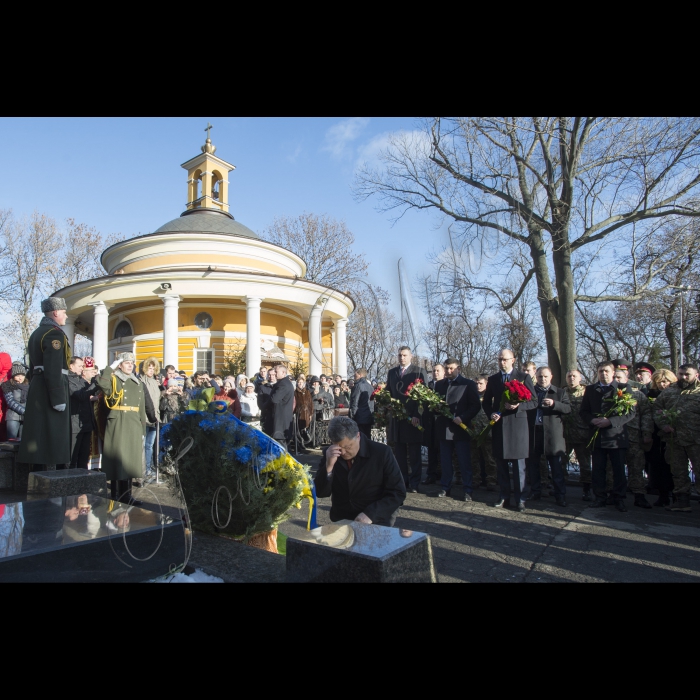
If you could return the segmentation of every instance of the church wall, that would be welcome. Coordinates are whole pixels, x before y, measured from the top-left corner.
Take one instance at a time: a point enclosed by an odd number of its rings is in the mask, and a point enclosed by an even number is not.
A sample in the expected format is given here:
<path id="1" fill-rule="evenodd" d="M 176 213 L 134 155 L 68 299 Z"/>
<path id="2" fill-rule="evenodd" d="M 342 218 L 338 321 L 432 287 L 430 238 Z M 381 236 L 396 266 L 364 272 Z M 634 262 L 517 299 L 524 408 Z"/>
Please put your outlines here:
<path id="1" fill-rule="evenodd" d="M 223 268 L 231 268 L 266 272 L 277 275 L 289 276 L 289 269 L 261 259 L 242 256 L 229 256 L 219 253 L 211 253 L 199 255 L 190 253 L 181 254 L 157 255 L 125 264 L 121 269 L 125 273 L 131 273 L 169 268 L 171 269 L 179 267 L 221 266 Z"/>

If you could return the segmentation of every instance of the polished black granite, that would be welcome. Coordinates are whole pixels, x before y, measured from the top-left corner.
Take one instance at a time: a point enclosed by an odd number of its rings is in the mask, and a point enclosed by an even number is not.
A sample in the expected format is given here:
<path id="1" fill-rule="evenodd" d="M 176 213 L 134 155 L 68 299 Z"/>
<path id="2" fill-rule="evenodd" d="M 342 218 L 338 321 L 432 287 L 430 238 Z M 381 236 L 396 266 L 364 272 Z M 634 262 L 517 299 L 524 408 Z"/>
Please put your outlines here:
<path id="1" fill-rule="evenodd" d="M 28 474 L 27 500 L 43 499 L 82 494 L 107 495 L 106 474 L 101 472 L 75 468 L 69 469 L 38 471 L 34 471 Z"/>
<path id="2" fill-rule="evenodd" d="M 429 537 L 425 534 L 404 529 L 392 528 L 349 521 L 342 521 L 311 530 L 303 539 L 289 537 L 287 541 L 287 582 L 436 582 Z"/>
<path id="3" fill-rule="evenodd" d="M 91 494 L 84 494 L 0 505 L 0 582 L 102 582 L 143 581 L 167 574 L 171 568 L 184 562 L 186 555 L 186 533 L 181 520 L 161 514 L 158 510 L 132 507 Z"/>

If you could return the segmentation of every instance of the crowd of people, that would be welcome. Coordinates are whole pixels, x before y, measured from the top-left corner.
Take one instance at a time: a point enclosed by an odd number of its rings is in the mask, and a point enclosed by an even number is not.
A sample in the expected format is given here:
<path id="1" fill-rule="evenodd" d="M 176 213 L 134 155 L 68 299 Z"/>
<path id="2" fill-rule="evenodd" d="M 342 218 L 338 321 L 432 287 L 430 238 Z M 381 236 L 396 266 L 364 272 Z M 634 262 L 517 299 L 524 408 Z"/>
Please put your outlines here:
<path id="1" fill-rule="evenodd" d="M 334 468 L 352 469 L 342 454 L 368 454 L 377 413 L 388 410 L 373 401 L 377 391 L 384 390 L 404 407 L 401 412 L 389 410 L 382 423 L 390 453 L 381 452 L 382 470 L 390 454 L 405 491 L 417 493 L 422 485 L 438 484 L 438 498 L 450 497 L 455 486 L 462 486 L 461 500 L 471 501 L 476 488 L 499 492 L 496 508 L 514 507 L 524 511 L 526 501 L 554 496 L 558 505 L 566 508 L 566 467 L 576 458 L 583 499 L 596 508 L 611 504 L 624 513 L 627 489 L 633 493 L 635 507 L 652 508 L 646 496 L 651 492 L 659 496 L 653 505 L 689 513 L 691 484 L 688 467 L 700 468 L 700 386 L 696 365 L 682 364 L 678 375 L 643 362 L 633 367 L 621 359 L 598 364 L 596 381 L 585 387 L 578 369 L 568 369 L 565 387 L 553 386 L 551 368 L 528 362 L 516 369 L 514 352 L 504 348 L 498 353 L 498 373 L 467 378 L 455 357 L 434 365 L 430 377 L 405 345 L 398 350 L 398 365 L 389 371 L 385 382 L 368 379 L 366 369 L 357 368 L 350 379 L 339 375 L 289 376 L 287 366 L 261 367 L 254 377 L 209 375 L 205 370 L 189 375 L 150 356 L 137 366 L 133 353 L 121 353 L 109 367 L 98 368 L 93 358 L 73 356 L 62 328 L 66 318 L 65 301 L 54 296 L 42 302 L 43 320 L 28 342 L 29 368 L 0 352 L 1 437 L 20 441 L 20 460 L 36 465 L 56 464 L 58 468 L 99 468 L 106 473 L 115 499 L 132 501 L 133 480 L 153 481 L 159 460 L 159 430 L 188 408 L 203 409 L 212 401 L 222 402 L 234 416 L 261 430 L 294 453 L 304 453 L 315 441 L 314 424 L 335 422 L 328 441 L 340 434 L 350 450 L 332 449 Z M 445 410 L 432 409 L 408 396 L 408 390 L 419 381 L 443 399 Z M 358 479 L 342 479 L 353 509 L 365 502 Z M 423 476 L 423 450 L 427 450 L 427 471 Z M 324 480 L 322 492 L 329 492 L 331 480 Z M 393 484 L 392 503 L 401 498 Z M 347 503 L 337 512 L 349 512 Z M 322 464 L 329 463 L 327 449 Z"/>

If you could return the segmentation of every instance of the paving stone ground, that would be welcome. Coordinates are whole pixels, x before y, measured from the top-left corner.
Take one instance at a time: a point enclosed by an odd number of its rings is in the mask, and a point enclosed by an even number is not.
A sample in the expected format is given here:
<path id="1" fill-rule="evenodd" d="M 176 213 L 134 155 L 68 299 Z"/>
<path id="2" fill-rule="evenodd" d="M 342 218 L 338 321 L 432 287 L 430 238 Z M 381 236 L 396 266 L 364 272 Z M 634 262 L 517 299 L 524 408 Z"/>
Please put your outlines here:
<path id="1" fill-rule="evenodd" d="M 408 494 L 395 526 L 427 533 L 430 537 L 438 581 L 479 583 L 494 582 L 700 582 L 700 503 L 691 500 L 693 513 L 673 513 L 657 507 L 648 510 L 635 507 L 631 494 L 627 499 L 628 513 L 620 513 L 613 507 L 592 510 L 581 500 L 582 490 L 576 486 L 568 486 L 566 509 L 556 506 L 552 497 L 528 502 L 525 513 L 493 509 L 498 493 L 476 490 L 471 503 L 461 502 L 462 487 L 454 487 L 453 497 L 438 499 L 439 486 L 421 486 L 421 494 Z M 164 485 L 153 485 L 135 492 L 146 503 L 160 503 L 165 513 L 177 515 L 177 501 Z M 280 532 L 291 537 L 306 528 L 308 507 L 305 502 L 300 510 L 292 509 L 290 519 L 281 525 Z M 320 499 L 318 511 L 319 525 L 329 522 L 330 499 Z M 298 457 L 315 471 L 320 459 L 320 450 Z M 4 491 L 0 496 L 1 503 L 23 500 L 26 495 Z"/>
<path id="2" fill-rule="evenodd" d="M 424 532 L 430 535 L 438 581 L 479 583 L 494 582 L 700 582 L 700 503 L 692 501 L 693 513 L 672 513 L 662 508 L 642 509 L 633 505 L 633 497 L 629 494 L 626 502 L 628 513 L 620 513 L 613 506 L 592 510 L 582 499 L 582 488 L 569 485 L 567 492 L 568 508 L 557 507 L 553 497 L 528 502 L 525 513 L 492 508 L 499 494 L 476 489 L 471 503 L 461 502 L 462 487 L 453 488 L 454 497 L 438 498 L 439 486 L 421 486 L 421 494 L 408 494 L 395 526 Z M 305 505 L 291 519 L 281 525 L 280 531 L 291 537 L 306 526 L 307 509 Z M 328 523 L 329 499 L 320 499 L 319 524 Z M 310 455 L 303 460 L 315 468 L 320 457 Z M 649 495 L 648 500 L 652 502 L 657 498 Z"/>

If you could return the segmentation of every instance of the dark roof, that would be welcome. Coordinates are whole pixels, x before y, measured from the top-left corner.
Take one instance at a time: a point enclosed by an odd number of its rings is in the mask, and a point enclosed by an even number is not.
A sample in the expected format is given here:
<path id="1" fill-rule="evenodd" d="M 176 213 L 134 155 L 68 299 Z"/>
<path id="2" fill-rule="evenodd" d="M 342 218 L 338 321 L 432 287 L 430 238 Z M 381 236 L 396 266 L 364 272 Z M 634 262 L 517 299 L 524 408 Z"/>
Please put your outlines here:
<path id="1" fill-rule="evenodd" d="M 168 222 L 153 232 L 154 234 L 167 233 L 188 233 L 192 232 L 209 233 L 221 233 L 258 239 L 260 238 L 256 233 L 244 225 L 238 222 L 229 214 L 213 210 L 196 209 L 186 211 L 179 217 Z"/>

